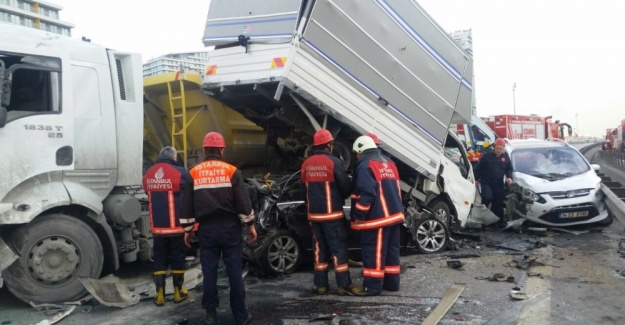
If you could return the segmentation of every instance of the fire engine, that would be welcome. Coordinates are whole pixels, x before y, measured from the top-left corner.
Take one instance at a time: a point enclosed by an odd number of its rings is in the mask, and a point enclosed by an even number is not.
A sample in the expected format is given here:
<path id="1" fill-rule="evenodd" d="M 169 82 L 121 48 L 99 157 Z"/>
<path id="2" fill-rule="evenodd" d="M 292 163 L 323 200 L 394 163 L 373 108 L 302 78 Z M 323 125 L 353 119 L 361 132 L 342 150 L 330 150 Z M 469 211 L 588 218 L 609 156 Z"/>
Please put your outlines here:
<path id="1" fill-rule="evenodd" d="M 490 117 L 486 123 L 499 137 L 511 139 L 541 139 L 554 138 L 565 139 L 564 128 L 568 128 L 568 136 L 572 136 L 572 127 L 566 123 L 562 123 L 558 120 L 552 121 L 552 116 L 542 117 L 535 115 L 496 115 Z"/>

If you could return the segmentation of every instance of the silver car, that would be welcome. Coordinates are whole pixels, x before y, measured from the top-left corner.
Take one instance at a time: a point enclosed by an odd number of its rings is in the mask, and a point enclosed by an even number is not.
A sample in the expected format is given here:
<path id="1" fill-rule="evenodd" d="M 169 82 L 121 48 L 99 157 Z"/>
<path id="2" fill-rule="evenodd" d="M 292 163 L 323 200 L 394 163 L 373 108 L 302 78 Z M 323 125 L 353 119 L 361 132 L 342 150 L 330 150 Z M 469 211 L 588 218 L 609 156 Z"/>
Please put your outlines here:
<path id="1" fill-rule="evenodd" d="M 601 180 L 594 171 L 599 169 L 599 165 L 591 165 L 579 151 L 562 140 L 509 140 L 506 147 L 512 163 L 514 184 L 510 187 L 506 202 L 506 212 L 509 218 L 513 219 L 520 216 L 534 222 L 552 226 L 566 226 L 582 224 L 597 223 L 601 225 L 609 225 L 612 221 L 612 216 L 604 203 L 604 195 L 600 188 Z"/>

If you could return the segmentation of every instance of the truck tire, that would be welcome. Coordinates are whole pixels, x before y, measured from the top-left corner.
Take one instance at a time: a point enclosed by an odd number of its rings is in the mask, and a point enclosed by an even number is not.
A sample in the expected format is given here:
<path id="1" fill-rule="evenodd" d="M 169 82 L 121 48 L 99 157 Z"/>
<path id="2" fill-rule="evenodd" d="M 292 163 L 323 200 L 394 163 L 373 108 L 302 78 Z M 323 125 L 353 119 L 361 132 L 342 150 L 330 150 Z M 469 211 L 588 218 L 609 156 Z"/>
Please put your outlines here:
<path id="1" fill-rule="evenodd" d="M 444 251 L 449 241 L 449 233 L 448 229 L 439 219 L 431 217 L 423 219 L 417 221 L 416 226 L 416 234 L 414 234 L 414 240 L 418 250 L 424 254 L 435 254 Z"/>
<path id="2" fill-rule="evenodd" d="M 98 278 L 103 268 L 103 249 L 101 243 L 96 234 L 87 224 L 76 218 L 62 214 L 50 214 L 35 219 L 31 222 L 17 229 L 9 238 L 10 244 L 21 257 L 3 272 L 6 285 L 13 295 L 24 302 L 45 303 L 58 303 L 77 300 L 88 293 L 76 276 L 93 277 Z"/>
<path id="3" fill-rule="evenodd" d="M 451 212 L 451 210 L 449 206 L 445 201 L 441 200 L 434 200 L 428 205 L 429 207 L 433 212 L 436 218 L 440 220 L 448 227 L 450 226 L 452 217 Z"/>
<path id="4" fill-rule="evenodd" d="M 286 229 L 280 229 L 265 240 L 261 252 L 259 263 L 265 273 L 274 275 L 279 274 L 289 274 L 295 271 L 298 267 L 302 258 L 302 250 L 297 239 L 292 232 Z"/>

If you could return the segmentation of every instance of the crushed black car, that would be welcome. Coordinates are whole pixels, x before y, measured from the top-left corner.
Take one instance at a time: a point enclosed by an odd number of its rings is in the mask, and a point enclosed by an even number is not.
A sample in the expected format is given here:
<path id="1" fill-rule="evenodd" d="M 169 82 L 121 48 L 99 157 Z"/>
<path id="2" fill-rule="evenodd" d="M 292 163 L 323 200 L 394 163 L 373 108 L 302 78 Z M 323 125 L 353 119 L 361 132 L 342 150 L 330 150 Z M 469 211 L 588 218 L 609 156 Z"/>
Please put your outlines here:
<path id="1" fill-rule="evenodd" d="M 244 249 L 244 259 L 259 266 L 264 274 L 282 274 L 294 272 L 301 263 L 313 261 L 312 233 L 310 225 L 307 219 L 307 211 L 301 184 L 300 173 L 296 173 L 272 179 L 265 179 L 261 177 L 245 179 L 257 216 L 255 226 L 259 237 L 255 243 L 246 245 Z M 449 232 L 446 225 L 434 216 L 433 212 L 417 205 L 415 200 L 411 200 L 409 195 L 404 199 L 406 218 L 401 234 L 401 243 L 403 247 L 413 247 L 426 254 L 438 253 L 445 249 L 449 241 Z M 348 236 L 348 246 L 351 259 L 360 260 L 360 236 L 358 232 L 350 230 Z M 345 222 L 349 222 L 349 204 L 345 204 L 344 209 L 347 218 Z"/>

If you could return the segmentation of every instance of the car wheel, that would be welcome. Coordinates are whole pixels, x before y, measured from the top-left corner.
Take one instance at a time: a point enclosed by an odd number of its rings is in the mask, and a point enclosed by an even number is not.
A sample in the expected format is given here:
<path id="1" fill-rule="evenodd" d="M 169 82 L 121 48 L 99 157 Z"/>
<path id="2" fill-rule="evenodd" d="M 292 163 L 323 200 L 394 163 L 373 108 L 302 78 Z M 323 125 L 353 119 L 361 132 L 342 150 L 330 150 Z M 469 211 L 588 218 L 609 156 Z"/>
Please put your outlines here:
<path id="1" fill-rule="evenodd" d="M 96 234 L 91 227 L 79 219 L 61 214 L 52 214 L 38 218 L 19 228 L 11 234 L 9 241 L 12 246 L 21 257 L 3 272 L 6 285 L 15 297 L 25 302 L 44 303 L 57 303 L 77 300 L 86 294 L 86 290 L 76 276 L 91 277 L 99 277 L 103 267 L 103 248 Z"/>
<path id="2" fill-rule="evenodd" d="M 449 241 L 449 234 L 448 229 L 439 219 L 433 218 L 424 219 L 418 220 L 416 226 L 416 233 L 414 237 L 418 249 L 421 253 L 428 254 L 435 254 L 443 251 L 446 247 Z"/>
<path id="3" fill-rule="evenodd" d="M 431 202 L 429 206 L 430 208 L 433 212 L 436 218 L 437 218 L 442 221 L 445 225 L 449 227 L 451 223 L 452 218 L 449 206 L 447 203 L 441 200 L 436 200 L 432 202 Z"/>
<path id="4" fill-rule="evenodd" d="M 266 272 L 270 274 L 286 274 L 294 272 L 300 264 L 301 258 L 301 249 L 297 240 L 291 231 L 285 229 L 281 229 L 267 238 L 265 241 L 260 258 L 260 263 L 264 270 Z"/>

